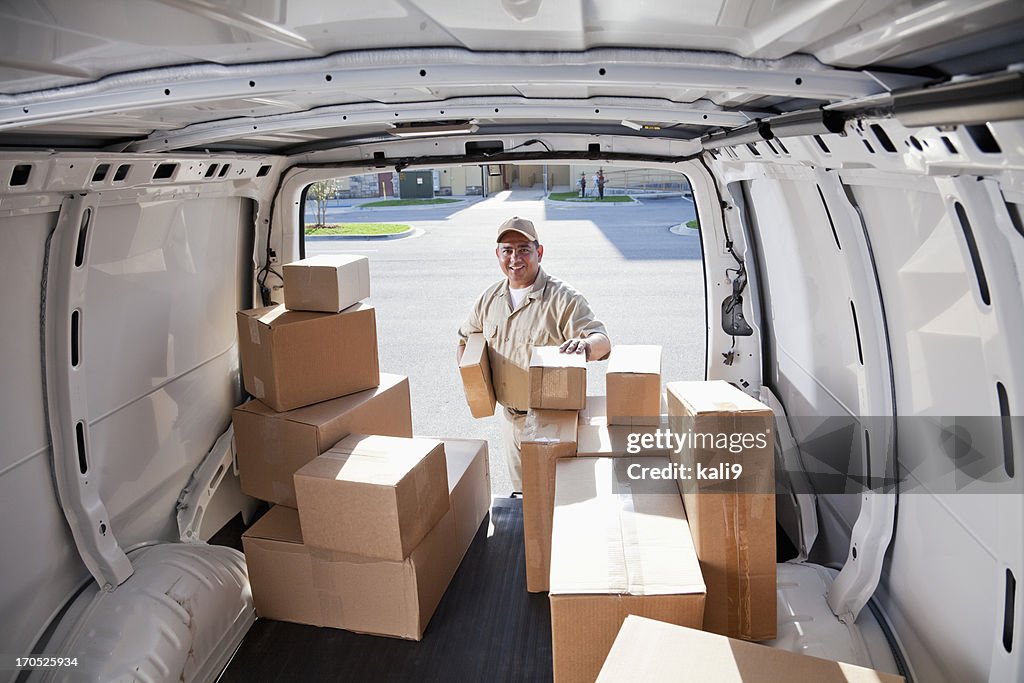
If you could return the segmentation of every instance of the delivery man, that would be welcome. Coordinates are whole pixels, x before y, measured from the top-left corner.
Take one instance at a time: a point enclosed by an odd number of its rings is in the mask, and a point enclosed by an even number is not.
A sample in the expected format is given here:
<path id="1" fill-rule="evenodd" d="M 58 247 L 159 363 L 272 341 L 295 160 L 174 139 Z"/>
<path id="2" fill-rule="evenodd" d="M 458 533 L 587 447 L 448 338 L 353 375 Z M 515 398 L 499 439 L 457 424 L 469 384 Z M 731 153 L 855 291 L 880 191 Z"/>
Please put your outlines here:
<path id="1" fill-rule="evenodd" d="M 603 323 L 596 318 L 585 298 L 569 285 L 545 273 L 540 267 L 544 251 L 532 221 L 513 216 L 498 228 L 496 255 L 505 278 L 486 289 L 477 300 L 469 316 L 459 330 L 460 340 L 458 355 L 460 361 L 468 334 L 482 332 L 488 347 L 488 356 L 496 398 L 503 407 L 504 423 L 503 433 L 510 476 L 515 491 L 522 491 L 520 439 L 528 408 L 529 390 L 529 365 L 534 346 L 559 346 L 562 353 L 584 353 L 588 361 L 605 359 L 611 351 L 611 343 Z"/>

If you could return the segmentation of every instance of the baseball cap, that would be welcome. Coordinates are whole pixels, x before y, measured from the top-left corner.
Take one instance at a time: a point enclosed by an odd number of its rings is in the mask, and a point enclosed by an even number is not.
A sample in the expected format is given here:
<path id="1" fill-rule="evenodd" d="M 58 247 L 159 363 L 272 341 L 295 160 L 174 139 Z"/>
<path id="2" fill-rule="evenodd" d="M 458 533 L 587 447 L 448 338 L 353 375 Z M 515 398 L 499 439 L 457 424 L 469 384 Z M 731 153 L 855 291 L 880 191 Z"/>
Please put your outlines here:
<path id="1" fill-rule="evenodd" d="M 500 225 L 497 234 L 497 241 L 501 242 L 501 236 L 507 232 L 511 231 L 516 232 L 524 236 L 533 241 L 538 241 L 536 229 L 532 221 L 518 217 L 512 217 Z"/>

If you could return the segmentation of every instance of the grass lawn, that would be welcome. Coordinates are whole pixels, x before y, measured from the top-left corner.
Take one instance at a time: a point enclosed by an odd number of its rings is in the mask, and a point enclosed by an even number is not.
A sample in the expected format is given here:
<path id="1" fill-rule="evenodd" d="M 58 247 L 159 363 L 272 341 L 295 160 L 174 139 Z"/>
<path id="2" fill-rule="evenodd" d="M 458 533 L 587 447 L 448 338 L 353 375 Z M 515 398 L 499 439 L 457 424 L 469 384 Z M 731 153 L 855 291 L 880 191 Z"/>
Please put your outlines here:
<path id="1" fill-rule="evenodd" d="M 698 224 L 697 220 L 694 219 L 692 220 L 687 221 L 685 225 L 689 228 L 693 228 L 694 229 L 698 228 Z"/>
<path id="2" fill-rule="evenodd" d="M 406 224 L 380 223 L 340 223 L 336 224 L 329 224 L 323 227 L 311 227 L 306 229 L 306 235 L 377 235 L 398 234 L 410 231 L 410 226 Z"/>
<path id="3" fill-rule="evenodd" d="M 564 192 L 550 193 L 549 198 L 556 201 L 594 202 L 601 202 L 605 203 L 612 202 L 633 202 L 632 198 L 625 195 L 606 195 L 603 200 L 589 196 L 580 199 L 578 191 Z"/>
<path id="4" fill-rule="evenodd" d="M 433 198 L 431 199 L 400 199 L 376 201 L 362 204 L 361 207 L 383 207 L 400 206 L 423 205 L 440 204 L 451 203 L 459 201 L 455 199 L 439 198 Z"/>

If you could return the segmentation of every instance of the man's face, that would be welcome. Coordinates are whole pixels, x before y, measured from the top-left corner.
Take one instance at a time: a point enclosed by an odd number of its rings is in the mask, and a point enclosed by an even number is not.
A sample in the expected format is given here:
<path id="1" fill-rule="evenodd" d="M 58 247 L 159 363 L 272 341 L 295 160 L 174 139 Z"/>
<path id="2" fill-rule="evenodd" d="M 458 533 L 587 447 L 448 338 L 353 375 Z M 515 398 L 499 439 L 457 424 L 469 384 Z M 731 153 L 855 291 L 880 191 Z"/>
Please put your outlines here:
<path id="1" fill-rule="evenodd" d="M 502 272 L 506 275 L 512 288 L 520 289 L 532 285 L 538 274 L 543 254 L 543 246 L 535 244 L 525 236 L 515 232 L 508 232 L 501 236 L 501 241 L 497 246 L 496 252 Z"/>

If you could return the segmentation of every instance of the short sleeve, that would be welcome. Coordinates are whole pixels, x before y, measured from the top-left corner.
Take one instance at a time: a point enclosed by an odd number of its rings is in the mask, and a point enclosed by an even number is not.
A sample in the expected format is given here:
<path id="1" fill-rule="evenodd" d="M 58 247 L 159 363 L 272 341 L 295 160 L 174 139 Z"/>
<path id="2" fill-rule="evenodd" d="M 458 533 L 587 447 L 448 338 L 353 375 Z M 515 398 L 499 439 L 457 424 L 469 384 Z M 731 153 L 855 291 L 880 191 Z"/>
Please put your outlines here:
<path id="1" fill-rule="evenodd" d="M 584 338 L 592 334 L 599 333 L 609 336 L 603 322 L 597 319 L 585 297 L 577 292 L 573 292 L 569 297 L 560 317 L 559 324 L 563 337 L 567 339 L 576 338 Z"/>

